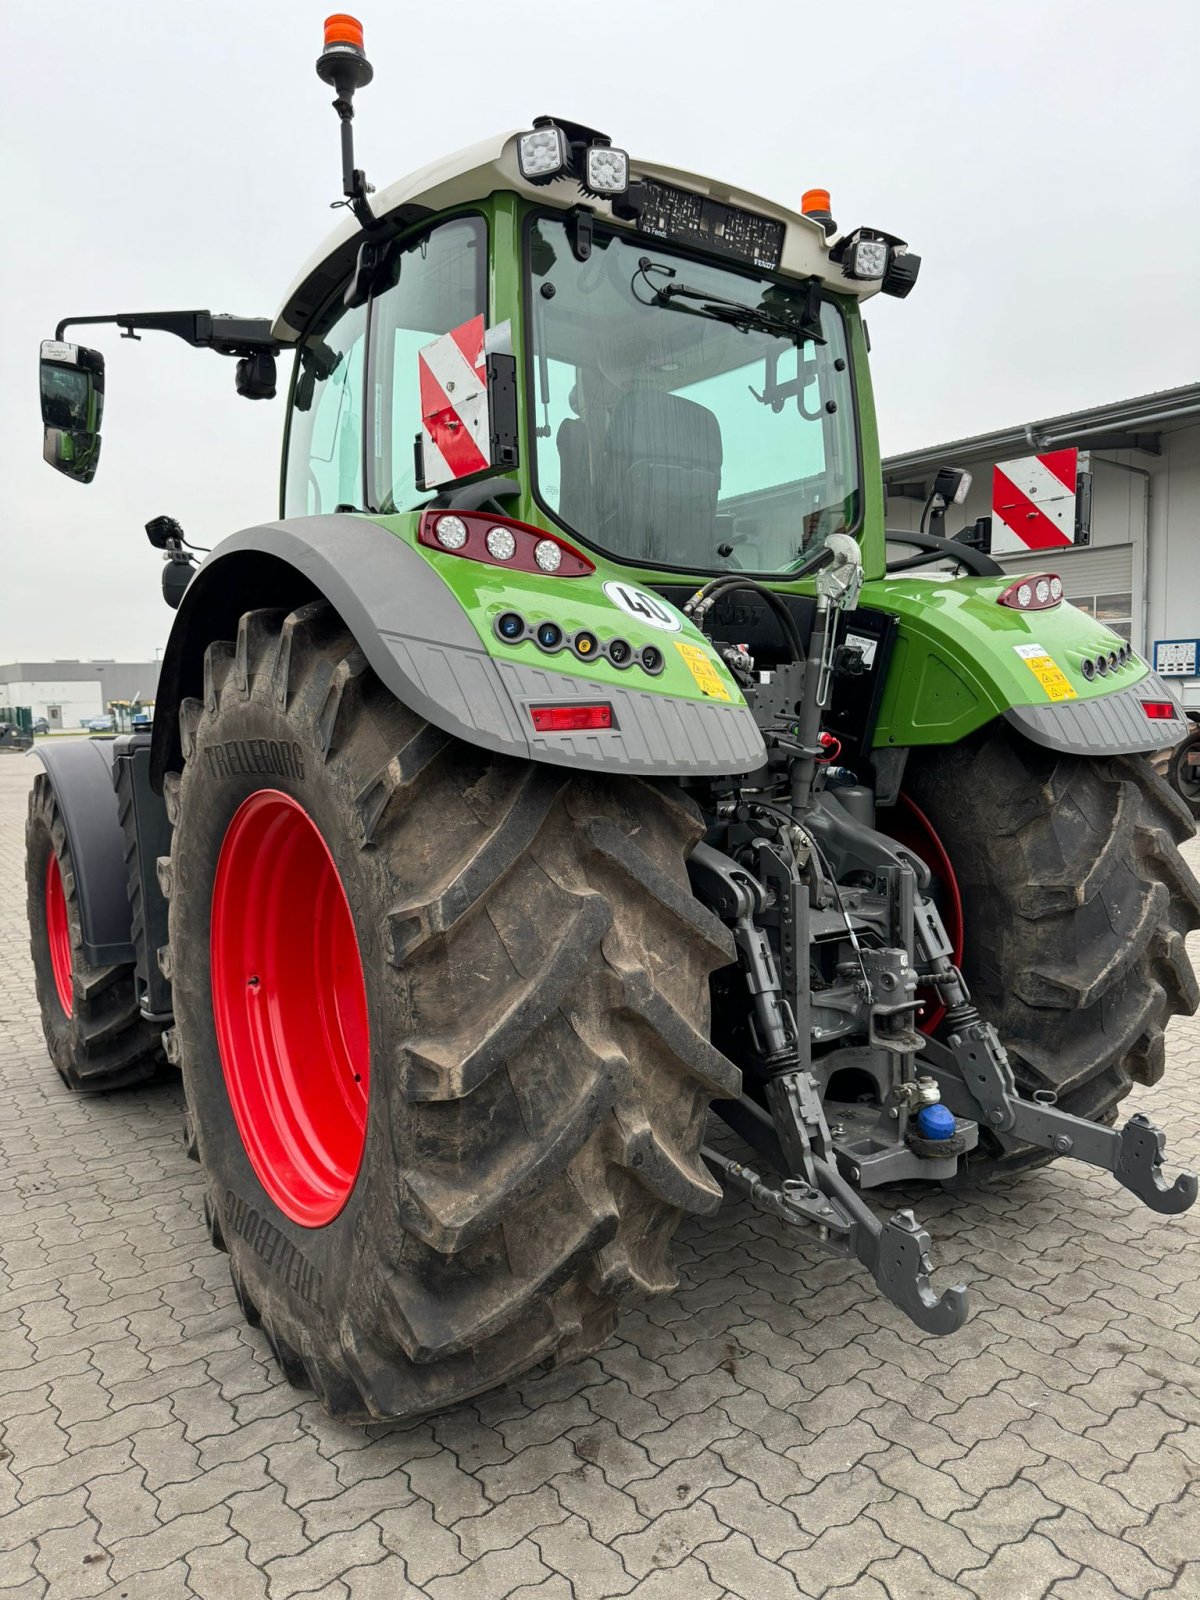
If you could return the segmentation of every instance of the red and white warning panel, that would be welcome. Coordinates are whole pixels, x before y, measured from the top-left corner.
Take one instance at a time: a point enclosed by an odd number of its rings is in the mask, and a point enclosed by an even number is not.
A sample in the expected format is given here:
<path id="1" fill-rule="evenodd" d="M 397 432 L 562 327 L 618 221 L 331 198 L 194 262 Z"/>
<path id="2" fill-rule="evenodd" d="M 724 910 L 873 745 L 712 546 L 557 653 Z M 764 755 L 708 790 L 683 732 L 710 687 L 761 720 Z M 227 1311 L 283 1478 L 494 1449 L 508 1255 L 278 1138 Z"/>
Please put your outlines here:
<path id="1" fill-rule="evenodd" d="M 992 553 L 1009 554 L 1071 546 L 1075 541 L 1078 450 L 1063 449 L 1025 457 L 993 466 L 993 508 Z"/>
<path id="2" fill-rule="evenodd" d="M 418 355 L 422 430 L 424 483 L 431 488 L 454 482 L 488 468 L 490 461 L 490 428 L 484 317 L 480 315 L 425 346 Z"/>

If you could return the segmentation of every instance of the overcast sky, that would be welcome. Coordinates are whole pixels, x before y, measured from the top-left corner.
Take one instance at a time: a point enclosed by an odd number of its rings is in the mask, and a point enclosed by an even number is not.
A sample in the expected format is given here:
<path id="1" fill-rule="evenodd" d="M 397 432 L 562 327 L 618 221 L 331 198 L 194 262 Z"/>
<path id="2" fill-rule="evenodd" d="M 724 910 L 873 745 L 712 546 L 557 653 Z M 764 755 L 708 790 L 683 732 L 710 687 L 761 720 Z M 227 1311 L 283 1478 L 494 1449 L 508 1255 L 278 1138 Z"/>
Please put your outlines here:
<path id="1" fill-rule="evenodd" d="M 910 299 L 870 302 L 874 379 L 884 453 L 1192 381 L 1200 375 L 1197 275 L 1200 235 L 1200 7 L 1191 0 L 975 0 L 748 5 L 732 0 L 460 0 L 428 6 L 363 0 L 359 9 L 377 78 L 358 99 L 357 158 L 379 187 L 439 155 L 548 111 L 602 128 L 635 155 L 707 173 L 794 206 L 807 186 L 830 187 L 840 222 L 873 224 L 906 238 L 925 261 Z M 340 177 L 336 120 L 314 71 L 325 9 L 291 0 L 0 0 L 6 79 L 0 115 L 5 242 L 0 254 L 0 658 L 149 657 L 169 632 L 144 521 L 167 511 L 202 545 L 276 512 L 282 401 L 252 404 L 234 395 L 232 363 L 159 334 L 125 343 L 110 329 L 94 338 L 108 360 L 103 456 L 96 482 L 82 488 L 42 465 L 36 379 L 38 343 L 64 314 L 194 307 L 271 316 L 294 271 L 330 228 Z"/>

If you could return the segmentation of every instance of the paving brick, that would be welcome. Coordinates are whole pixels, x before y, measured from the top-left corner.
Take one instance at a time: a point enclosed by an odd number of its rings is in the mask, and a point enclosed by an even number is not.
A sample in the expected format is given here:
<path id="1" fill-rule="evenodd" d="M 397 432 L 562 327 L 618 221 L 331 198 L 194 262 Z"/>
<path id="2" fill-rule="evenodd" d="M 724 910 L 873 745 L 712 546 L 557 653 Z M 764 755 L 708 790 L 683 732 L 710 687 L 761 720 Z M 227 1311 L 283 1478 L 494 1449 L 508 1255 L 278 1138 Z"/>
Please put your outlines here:
<path id="1" fill-rule="evenodd" d="M 72 1527 L 51 1530 L 40 1537 L 33 1565 L 38 1576 L 45 1581 L 51 1594 L 71 1593 L 73 1600 L 86 1600 L 90 1596 L 102 1594 L 109 1589 L 109 1556 L 98 1539 L 98 1526 L 90 1516 Z"/>
<path id="2" fill-rule="evenodd" d="M 884 1534 L 879 1525 L 864 1517 L 859 1525 L 850 1524 L 831 1528 L 819 1535 L 806 1550 L 782 1557 L 783 1562 L 794 1575 L 804 1596 L 820 1596 L 829 1587 L 848 1586 L 859 1580 L 874 1561 L 895 1555 L 898 1551 L 896 1544 Z"/>
<path id="3" fill-rule="evenodd" d="M 654 1569 L 676 1568 L 695 1552 L 698 1546 L 722 1539 L 728 1530 L 713 1506 L 705 1500 L 699 1500 L 684 1508 L 665 1511 L 639 1532 L 623 1536 L 613 1542 L 613 1548 L 628 1572 L 639 1579 Z"/>
<path id="4" fill-rule="evenodd" d="M 509 1496 L 497 1506 L 491 1507 L 479 1515 L 463 1517 L 455 1521 L 453 1529 L 463 1554 L 471 1562 L 489 1551 L 511 1548 L 545 1525 L 561 1523 L 569 1514 L 562 1505 L 552 1487 L 546 1485 L 528 1494 Z"/>
<path id="5" fill-rule="evenodd" d="M 609 1485 L 598 1467 L 588 1465 L 574 1468 L 556 1476 L 551 1482 L 560 1502 L 564 1508 L 582 1517 L 590 1526 L 594 1538 L 607 1546 L 620 1534 L 640 1530 L 646 1523 L 646 1518 L 630 1495 Z"/>
<path id="6" fill-rule="evenodd" d="M 373 1520 L 381 1532 L 385 1548 L 403 1560 L 408 1580 L 419 1586 L 426 1586 L 434 1578 L 462 1571 L 469 1564 L 454 1533 L 435 1520 L 432 1507 L 426 1501 L 415 1499 L 403 1507 L 379 1513 Z"/>
<path id="7" fill-rule="evenodd" d="M 740 1479 L 728 1485 L 708 1491 L 705 1498 L 713 1507 L 724 1526 L 739 1530 L 748 1536 L 759 1553 L 774 1561 L 783 1555 L 804 1548 L 812 1542 L 813 1534 L 804 1527 L 792 1508 L 777 1505 L 765 1498 L 754 1483 Z"/>
<path id="8" fill-rule="evenodd" d="M 668 1463 L 654 1478 L 631 1482 L 627 1491 L 643 1515 L 652 1519 L 665 1511 L 688 1505 L 716 1487 L 731 1482 L 733 1478 L 715 1451 L 704 1451 L 696 1456 Z"/>
<path id="9" fill-rule="evenodd" d="M 432 1600 L 506 1600 L 513 1589 L 534 1584 L 552 1575 L 541 1559 L 535 1544 L 527 1541 L 512 1549 L 488 1552 L 461 1574 L 432 1579 L 426 1587 Z"/>
<path id="10" fill-rule="evenodd" d="M 1200 1493 L 1190 1492 L 1176 1501 L 1158 1506 L 1145 1524 L 1128 1530 L 1124 1537 L 1124 1544 L 1137 1546 L 1158 1566 L 1169 1574 L 1176 1574 L 1188 1561 L 1200 1558 Z M 1157 1580 L 1148 1587 L 1162 1586 Z"/>
<path id="11" fill-rule="evenodd" d="M 304 1589 L 316 1588 L 337 1577 L 350 1566 L 374 1564 L 388 1553 L 382 1542 L 380 1527 L 374 1522 L 368 1521 L 358 1528 L 329 1535 L 295 1554 L 282 1556 L 268 1562 L 265 1569 L 270 1582 L 270 1595 L 288 1596 Z"/>
<path id="12" fill-rule="evenodd" d="M 267 1576 L 254 1562 L 244 1539 L 235 1536 L 219 1544 L 202 1546 L 189 1552 L 187 1559 L 189 1581 L 196 1594 L 206 1600 L 266 1600 L 268 1596 Z"/>
<path id="13" fill-rule="evenodd" d="M 626 1594 L 635 1587 L 636 1579 L 627 1570 L 616 1550 L 595 1539 L 587 1522 L 575 1515 L 561 1522 L 538 1528 L 532 1536 L 544 1564 L 569 1582 L 572 1600 L 602 1600 L 606 1597 Z"/>
<path id="14" fill-rule="evenodd" d="M 1036 1533 L 1017 1543 L 1004 1546 L 982 1567 L 965 1571 L 960 1575 L 961 1582 L 982 1600 L 1038 1600 L 1048 1592 L 1056 1580 L 1076 1575 L 1081 1564 L 1068 1558 L 1047 1539 Z"/>
<path id="15" fill-rule="evenodd" d="M 967 1568 L 976 1565 L 983 1551 L 960 1526 L 958 1519 L 942 1520 L 929 1516 L 911 1496 L 900 1492 L 872 1504 L 866 1513 L 898 1547 L 912 1545 L 923 1553 L 931 1566 L 943 1577 L 955 1579 Z"/>

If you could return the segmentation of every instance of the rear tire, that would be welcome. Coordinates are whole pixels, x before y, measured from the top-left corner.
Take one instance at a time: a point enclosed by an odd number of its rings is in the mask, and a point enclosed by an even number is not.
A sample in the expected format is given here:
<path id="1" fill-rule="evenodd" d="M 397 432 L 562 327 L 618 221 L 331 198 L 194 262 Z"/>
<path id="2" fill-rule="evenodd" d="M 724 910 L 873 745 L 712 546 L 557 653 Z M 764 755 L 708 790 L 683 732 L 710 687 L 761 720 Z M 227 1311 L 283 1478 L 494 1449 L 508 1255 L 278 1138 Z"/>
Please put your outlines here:
<path id="1" fill-rule="evenodd" d="M 1140 756 L 1100 759 L 1056 753 L 1032 744 L 1000 721 L 955 747 L 912 753 L 903 787 L 933 824 L 953 864 L 962 898 L 965 934 L 962 969 L 976 1006 L 999 1030 L 1022 1090 L 1053 1090 L 1062 1109 L 1093 1121 L 1109 1123 L 1134 1082 L 1152 1085 L 1164 1072 L 1166 1025 L 1172 1015 L 1194 1013 L 1200 993 L 1184 944 L 1186 933 L 1200 924 L 1200 887 L 1177 849 L 1195 830 L 1179 799 Z M 1052 1159 L 1028 1148 L 1002 1155 L 987 1133 L 971 1168 L 1012 1170 Z"/>
<path id="2" fill-rule="evenodd" d="M 152 1078 L 162 1066 L 161 1028 L 141 1018 L 133 963 L 91 966 L 84 954 L 74 867 L 65 828 L 50 777 L 45 772 L 37 774 L 30 794 L 26 832 L 27 903 L 36 990 L 46 1042 L 55 1067 L 70 1090 L 92 1092 L 126 1087 Z"/>
<path id="3" fill-rule="evenodd" d="M 715 1210 L 721 1193 L 699 1158 L 709 1099 L 738 1092 L 738 1073 L 708 1042 L 709 972 L 733 958 L 728 934 L 691 896 L 684 863 L 702 824 L 680 792 L 631 779 L 595 777 L 489 754 L 450 738 L 411 713 L 381 686 L 335 613 L 318 601 L 285 617 L 261 610 L 242 617 L 237 641 L 208 647 L 204 699 L 182 705 L 184 772 L 166 781 L 174 841 L 161 875 L 169 895 L 171 967 L 176 1020 L 168 1050 L 179 1060 L 208 1189 L 207 1212 L 214 1241 L 229 1251 L 235 1288 L 247 1319 L 262 1326 L 288 1378 L 315 1387 L 333 1414 L 356 1420 L 404 1417 L 441 1408 L 508 1380 L 544 1360 L 574 1359 L 608 1340 L 621 1302 L 675 1285 L 668 1245 L 683 1214 Z M 324 842 L 349 906 L 366 991 L 370 1086 L 358 1176 L 330 1220 L 307 1226 L 288 1214 L 287 1175 L 251 1161 L 229 1096 L 241 1068 L 223 1063 L 213 993 L 229 994 L 227 951 L 212 949 L 217 863 L 238 860 L 247 800 L 270 789 L 303 808 Z M 269 959 L 253 963 L 265 1004 L 284 1007 L 288 988 Z"/>

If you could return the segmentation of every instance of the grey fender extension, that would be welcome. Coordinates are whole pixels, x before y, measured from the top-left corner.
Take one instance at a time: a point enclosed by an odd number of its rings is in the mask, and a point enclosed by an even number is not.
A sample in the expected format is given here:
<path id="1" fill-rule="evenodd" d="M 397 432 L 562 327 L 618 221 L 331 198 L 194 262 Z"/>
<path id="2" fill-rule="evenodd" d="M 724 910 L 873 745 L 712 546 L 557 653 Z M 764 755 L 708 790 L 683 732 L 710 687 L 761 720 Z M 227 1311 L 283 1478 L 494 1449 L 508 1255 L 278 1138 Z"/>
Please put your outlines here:
<path id="1" fill-rule="evenodd" d="M 338 514 L 270 523 L 250 528 L 223 541 L 205 562 L 185 595 L 172 632 L 162 675 L 170 697 L 156 719 L 154 770 L 157 783 L 170 763 L 168 747 L 180 698 L 197 693 L 204 644 L 217 635 L 204 626 L 205 608 L 228 614 L 229 595 L 239 590 L 240 557 L 266 556 L 282 563 L 324 596 L 342 617 L 378 677 L 396 697 L 440 729 L 479 747 L 528 759 L 577 768 L 667 776 L 734 774 L 754 770 L 765 758 L 765 747 L 751 711 L 743 705 L 681 699 L 638 687 L 633 672 L 616 673 L 603 686 L 530 661 L 493 659 L 456 597 L 420 553 L 367 517 Z M 531 704 L 585 699 L 611 702 L 616 726 L 613 730 L 551 736 L 535 734 L 529 711 Z M 269 592 L 251 592 L 242 609 L 274 603 Z M 157 726 L 165 708 L 168 728 Z"/>
<path id="2" fill-rule="evenodd" d="M 1189 725 L 1180 711 L 1173 719 L 1149 720 L 1140 702 L 1150 700 L 1171 702 L 1173 698 L 1161 679 L 1153 671 L 1133 684 L 1097 698 L 1071 700 L 1043 706 L 1017 706 L 1005 712 L 1006 719 L 1032 742 L 1057 751 L 1101 757 L 1152 752 L 1164 746 L 1173 746 L 1189 733 Z"/>

